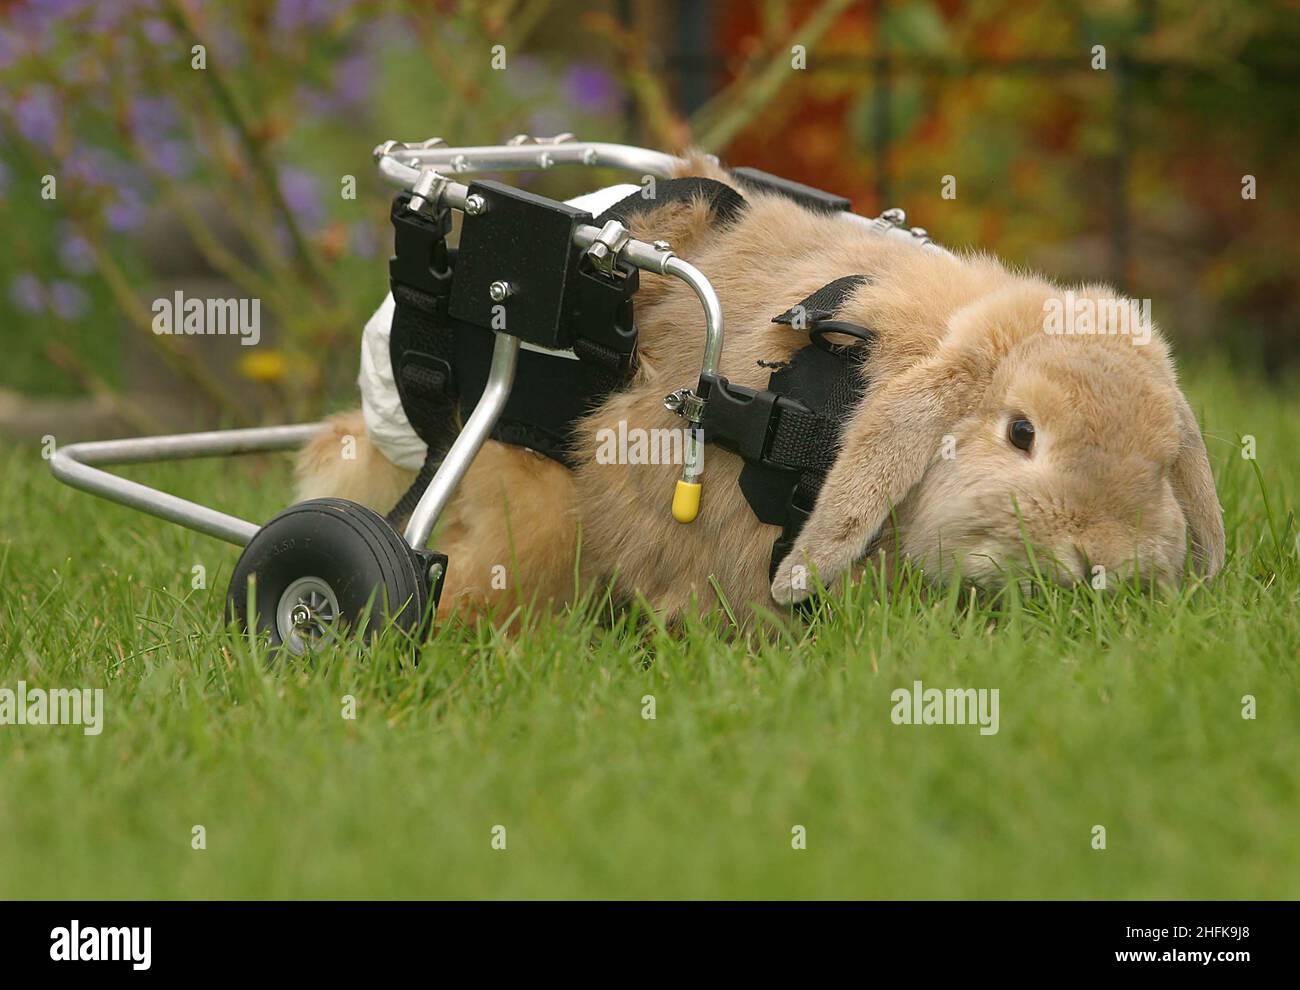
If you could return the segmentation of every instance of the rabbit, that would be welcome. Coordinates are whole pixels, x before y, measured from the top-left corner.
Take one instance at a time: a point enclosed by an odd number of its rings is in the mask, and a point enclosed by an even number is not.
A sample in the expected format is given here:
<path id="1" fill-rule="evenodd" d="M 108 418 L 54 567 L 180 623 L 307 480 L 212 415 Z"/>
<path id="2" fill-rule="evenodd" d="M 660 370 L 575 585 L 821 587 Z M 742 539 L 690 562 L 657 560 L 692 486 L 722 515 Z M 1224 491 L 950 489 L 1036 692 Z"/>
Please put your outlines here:
<path id="1" fill-rule="evenodd" d="M 741 458 L 709 445 L 702 508 L 693 524 L 676 523 L 668 509 L 680 466 L 607 464 L 595 456 L 603 429 L 681 429 L 662 397 L 698 377 L 704 332 L 698 301 L 678 280 L 646 276 L 636 297 L 640 364 L 631 382 L 582 419 L 576 431 L 579 464 L 572 470 L 529 450 L 488 441 L 444 514 L 434 543 L 450 560 L 439 616 L 534 602 L 560 607 L 593 583 L 611 582 L 619 597 L 640 596 L 668 619 L 711 608 L 720 595 L 747 615 L 799 602 L 816 587 L 851 578 L 869 556 L 912 560 L 930 581 L 945 582 L 956 572 L 979 588 L 995 590 L 1033 566 L 1058 583 L 1137 580 L 1172 585 L 1183 579 L 1189 554 L 1197 573 L 1212 577 L 1226 556 L 1222 513 L 1198 423 L 1179 387 L 1166 342 L 1154 328 L 1145 344 L 1107 324 L 1086 335 L 1045 333 L 1045 311 L 1063 290 L 1042 277 L 1012 272 L 993 257 L 925 251 L 832 215 L 814 213 L 784 197 L 738 186 L 749 206 L 727 226 L 715 224 L 703 201 L 661 205 L 632 219 L 633 237 L 664 240 L 709 277 L 720 297 L 728 325 L 720 370 L 732 383 L 763 389 L 772 363 L 788 360 L 809 338 L 771 319 L 840 275 L 866 273 L 836 317 L 872 329 L 863 396 L 844 424 L 840 452 L 795 543 L 769 582 L 769 554 L 780 528 L 759 522 L 738 489 Z M 339 416 L 300 453 L 298 497 L 343 495 L 385 513 L 415 477 L 370 448 L 359 411 Z M 1083 286 L 1073 294 L 1115 320 L 1122 300 L 1104 286 Z M 693 155 L 679 171 L 737 185 L 717 162 Z M 352 436 L 365 452 L 346 462 L 338 458 L 341 436 Z"/>

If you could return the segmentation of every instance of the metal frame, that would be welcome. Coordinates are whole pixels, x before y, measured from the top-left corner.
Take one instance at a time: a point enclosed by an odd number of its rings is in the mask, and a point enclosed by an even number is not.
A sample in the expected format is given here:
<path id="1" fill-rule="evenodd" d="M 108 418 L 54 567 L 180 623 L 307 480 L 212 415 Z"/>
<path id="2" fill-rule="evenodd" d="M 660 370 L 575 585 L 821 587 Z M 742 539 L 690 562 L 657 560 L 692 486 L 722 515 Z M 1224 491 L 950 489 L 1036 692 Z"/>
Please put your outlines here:
<path id="1" fill-rule="evenodd" d="M 316 423 L 79 443 L 58 448 L 49 463 L 54 476 L 69 485 L 237 545 L 246 545 L 261 528 L 256 524 L 117 476 L 101 468 L 108 466 L 294 449 L 325 427 Z M 667 178 L 683 160 L 665 153 L 632 146 L 573 140 L 571 135 L 543 139 L 520 135 L 501 146 L 449 147 L 438 138 L 418 143 L 385 142 L 374 150 L 379 172 L 389 183 L 413 193 L 409 208 L 420 209 L 429 202 L 474 214 L 482 207 L 464 184 L 447 177 L 439 169 L 456 174 L 548 169 L 558 165 L 607 167 Z M 705 326 L 699 394 L 683 388 L 674 394 L 688 420 L 691 440 L 698 443 L 707 389 L 703 379 L 718 375 L 726 325 L 719 297 L 703 273 L 674 254 L 666 242 L 647 243 L 629 237 L 616 222 L 601 228 L 582 224 L 575 229 L 573 243 L 604 265 L 623 260 L 637 268 L 684 281 L 702 304 Z M 486 389 L 413 512 L 403 537 L 414 548 L 424 548 L 444 509 L 494 427 L 510 395 L 521 341 L 516 337 L 497 332 Z M 902 211 L 894 209 L 873 220 L 846 212 L 842 217 L 882 235 L 900 237 L 931 250 L 940 250 L 920 228 L 904 229 Z M 684 482 L 699 483 L 699 459 L 690 457 L 683 471 Z"/>
<path id="2" fill-rule="evenodd" d="M 103 471 L 95 465 L 121 465 L 284 450 L 301 446 L 325 425 L 317 423 L 77 443 L 57 447 L 49 462 L 53 474 L 66 484 L 237 545 L 246 545 L 258 531 L 258 525 Z"/>

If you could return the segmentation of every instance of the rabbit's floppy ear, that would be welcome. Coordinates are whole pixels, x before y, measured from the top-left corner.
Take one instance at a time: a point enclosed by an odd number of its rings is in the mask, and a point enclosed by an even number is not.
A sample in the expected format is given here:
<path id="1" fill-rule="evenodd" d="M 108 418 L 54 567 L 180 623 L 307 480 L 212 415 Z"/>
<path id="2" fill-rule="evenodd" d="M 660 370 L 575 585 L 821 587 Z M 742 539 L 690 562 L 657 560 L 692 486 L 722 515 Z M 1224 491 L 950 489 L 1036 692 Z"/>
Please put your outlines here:
<path id="1" fill-rule="evenodd" d="M 1225 534 L 1222 512 L 1202 435 L 1193 412 L 1186 398 L 1178 391 L 1178 409 L 1181 449 L 1171 469 L 1170 481 L 1176 498 L 1182 509 L 1190 530 L 1194 563 L 1198 571 L 1208 577 L 1213 575 L 1221 568 L 1225 558 Z"/>
<path id="2" fill-rule="evenodd" d="M 772 597 L 781 605 L 800 600 L 812 593 L 808 582 L 794 577 L 814 573 L 827 585 L 847 571 L 862 554 L 887 519 L 891 510 L 922 477 L 941 445 L 943 437 L 970 407 L 975 396 L 986 387 L 998 356 L 987 349 L 982 354 L 963 349 L 945 349 L 881 386 L 845 424 L 841 450 L 818 496 L 813 511 L 786 558 L 779 565 L 772 586 Z"/>

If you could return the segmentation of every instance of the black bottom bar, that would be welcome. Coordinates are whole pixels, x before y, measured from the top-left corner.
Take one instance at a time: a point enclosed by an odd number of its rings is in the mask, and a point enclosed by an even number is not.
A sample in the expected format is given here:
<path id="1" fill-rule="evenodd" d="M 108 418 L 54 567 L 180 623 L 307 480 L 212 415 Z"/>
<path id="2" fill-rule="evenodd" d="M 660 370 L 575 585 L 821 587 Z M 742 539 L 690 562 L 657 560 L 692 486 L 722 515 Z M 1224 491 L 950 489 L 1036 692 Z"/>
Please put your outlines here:
<path id="1" fill-rule="evenodd" d="M 928 981 L 939 975 L 986 979 L 1007 974 L 1157 976 L 1178 981 L 1205 978 L 1234 983 L 1294 969 L 1300 905 L 1294 902 L 1129 902 L 1113 903 L 1035 902 L 761 903 L 473 903 L 7 902 L 0 927 L 5 972 L 81 978 L 276 975 L 344 977 L 405 973 L 429 975 L 470 965 L 498 980 L 514 972 L 527 977 L 633 972 L 724 976 L 731 981 L 750 973 L 770 978 L 779 969 L 872 976 L 902 974 Z M 625 962 L 609 969 L 611 953 Z"/>

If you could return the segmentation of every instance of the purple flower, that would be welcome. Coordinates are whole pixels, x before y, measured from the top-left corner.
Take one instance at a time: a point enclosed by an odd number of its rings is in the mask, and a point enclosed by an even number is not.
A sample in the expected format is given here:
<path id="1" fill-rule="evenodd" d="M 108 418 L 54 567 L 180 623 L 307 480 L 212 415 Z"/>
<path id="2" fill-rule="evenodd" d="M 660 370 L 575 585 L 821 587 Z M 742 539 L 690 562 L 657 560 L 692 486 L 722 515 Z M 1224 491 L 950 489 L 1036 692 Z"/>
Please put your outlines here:
<path id="1" fill-rule="evenodd" d="M 175 35 L 170 24 L 163 20 L 156 18 L 152 18 L 143 22 L 141 29 L 144 36 L 150 43 L 159 47 L 170 45 L 175 39 Z"/>
<path id="2" fill-rule="evenodd" d="M 349 245 L 353 254 L 363 258 L 371 258 L 375 256 L 379 248 L 378 240 L 373 225 L 366 221 L 357 221 L 349 227 Z"/>
<path id="3" fill-rule="evenodd" d="M 356 106 L 365 104 L 373 83 L 373 64 L 369 56 L 363 52 L 356 52 L 342 59 L 337 65 L 335 80 L 335 94 L 344 104 Z"/>
<path id="4" fill-rule="evenodd" d="M 108 225 L 113 231 L 122 232 L 136 229 L 144 222 L 145 212 L 140 194 L 130 187 L 120 187 L 117 191 L 117 197 L 108 207 L 105 214 Z"/>
<path id="5" fill-rule="evenodd" d="M 15 60 L 19 47 L 15 36 L 9 31 L 0 26 L 0 69 L 8 68 Z"/>
<path id="6" fill-rule="evenodd" d="M 85 4 L 93 10 L 90 21 L 91 27 L 97 31 L 104 32 L 116 29 L 127 23 L 137 20 L 143 15 L 153 11 L 157 5 L 153 0 L 115 0 L 111 2 L 97 1 Z"/>
<path id="7" fill-rule="evenodd" d="M 150 144 L 144 150 L 153 166 L 170 178 L 182 178 L 190 172 L 193 160 L 188 146 L 185 142 L 176 140 L 160 140 Z"/>
<path id="8" fill-rule="evenodd" d="M 48 86 L 39 85 L 34 87 L 24 96 L 20 98 L 14 110 L 15 122 L 20 134 L 29 142 L 35 145 L 46 147 L 53 145 L 58 133 L 60 121 L 59 109 L 52 90 Z"/>
<path id="9" fill-rule="evenodd" d="M 110 172 L 114 170 L 114 164 L 110 156 L 100 148 L 82 145 L 77 145 L 67 159 L 65 168 L 68 176 L 78 182 L 88 185 L 100 185 L 108 182 Z"/>
<path id="10" fill-rule="evenodd" d="M 337 4 L 331 0 L 278 0 L 272 22 L 276 29 L 288 32 L 319 26 L 327 22 L 337 10 Z"/>
<path id="11" fill-rule="evenodd" d="M 584 112 L 600 114 L 609 113 L 616 109 L 619 101 L 619 90 L 612 76 L 601 67 L 591 63 L 579 63 L 573 65 L 565 75 L 565 89 L 569 102 Z"/>
<path id="12" fill-rule="evenodd" d="M 9 294 L 12 301 L 19 310 L 26 313 L 35 315 L 44 311 L 45 307 L 44 289 L 39 279 L 32 273 L 19 273 L 11 279 L 9 287 Z"/>
<path id="13" fill-rule="evenodd" d="M 367 105 L 374 80 L 374 64 L 371 56 L 362 51 L 356 51 L 337 62 L 332 86 L 328 92 L 312 84 L 301 84 L 296 91 L 297 98 L 313 113 L 324 115 L 333 115 L 346 108 Z"/>
<path id="14" fill-rule="evenodd" d="M 56 280 L 51 285 L 51 308 L 58 318 L 70 321 L 75 320 L 85 313 L 87 306 L 87 295 L 81 287 L 71 282 Z"/>
<path id="15" fill-rule="evenodd" d="M 295 92 L 296 101 L 314 115 L 326 116 L 337 111 L 336 101 L 328 94 L 316 87 L 308 85 L 300 85 Z"/>
<path id="16" fill-rule="evenodd" d="M 146 144 L 163 140 L 175 125 L 178 119 L 174 104 L 168 97 L 143 96 L 135 99 L 130 106 L 128 112 L 129 125 L 138 140 Z"/>
<path id="17" fill-rule="evenodd" d="M 61 262 L 67 271 L 76 275 L 87 275 L 95 270 L 96 264 L 93 251 L 88 241 L 68 225 L 64 224 L 57 230 L 58 251 Z"/>
<path id="18" fill-rule="evenodd" d="M 322 205 L 319 199 L 316 180 L 311 174 L 303 170 L 294 168 L 281 169 L 280 189 L 286 204 L 297 220 L 301 228 L 308 230 L 318 227 L 324 216 Z"/>

